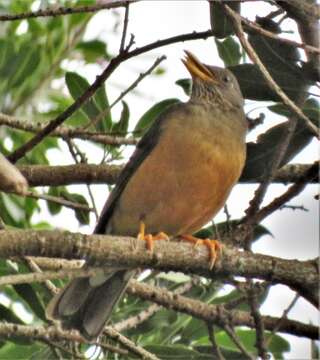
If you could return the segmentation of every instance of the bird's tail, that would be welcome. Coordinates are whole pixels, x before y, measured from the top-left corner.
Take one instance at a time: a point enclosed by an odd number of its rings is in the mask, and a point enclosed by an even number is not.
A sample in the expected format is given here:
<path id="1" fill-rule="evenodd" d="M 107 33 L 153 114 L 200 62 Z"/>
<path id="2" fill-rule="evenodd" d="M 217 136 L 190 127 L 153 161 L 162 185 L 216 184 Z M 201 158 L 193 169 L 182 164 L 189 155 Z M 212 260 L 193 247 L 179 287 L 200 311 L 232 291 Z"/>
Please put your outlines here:
<path id="1" fill-rule="evenodd" d="M 75 279 L 64 288 L 52 299 L 47 308 L 46 313 L 48 318 L 54 320 L 60 320 L 63 328 L 70 328 L 77 329 L 83 336 L 89 340 L 95 339 L 99 335 L 103 328 L 105 323 L 109 320 L 112 310 L 119 300 L 124 292 L 130 279 L 134 274 L 135 270 L 118 270 L 120 271 L 104 273 L 95 277 Z"/>

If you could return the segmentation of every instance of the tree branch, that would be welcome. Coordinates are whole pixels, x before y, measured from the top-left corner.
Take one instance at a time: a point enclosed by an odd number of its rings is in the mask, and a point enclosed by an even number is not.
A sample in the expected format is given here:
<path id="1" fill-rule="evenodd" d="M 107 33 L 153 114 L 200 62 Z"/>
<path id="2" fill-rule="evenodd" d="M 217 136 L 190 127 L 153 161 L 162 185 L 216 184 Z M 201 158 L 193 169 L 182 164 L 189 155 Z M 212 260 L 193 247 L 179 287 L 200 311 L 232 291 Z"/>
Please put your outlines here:
<path id="1" fill-rule="evenodd" d="M 8 323 L 0 323 L 0 338 L 5 339 L 10 339 L 18 336 L 30 340 L 30 339 L 42 341 L 64 341 L 66 340 L 79 343 L 88 343 L 88 341 L 81 336 L 77 331 L 63 330 L 57 327 L 53 326 L 46 327 L 42 326 L 21 325 Z M 141 347 L 136 345 L 131 341 L 110 327 L 108 327 L 104 330 L 107 336 L 120 343 L 129 350 L 139 356 L 140 358 L 150 360 L 160 360 L 155 356 Z M 93 342 L 92 345 L 103 346 L 103 343 L 97 342 Z"/>
<path id="2" fill-rule="evenodd" d="M 91 259 L 96 261 L 97 266 L 102 263 L 108 266 L 135 268 L 153 268 L 165 271 L 182 271 L 212 278 L 234 276 L 242 276 L 248 278 L 256 278 L 286 285 L 298 292 L 310 302 L 316 306 L 318 302 L 318 270 L 315 261 L 287 260 L 265 255 L 257 254 L 225 247 L 213 270 L 209 269 L 207 248 L 203 246 L 195 247 L 189 244 L 174 241 L 168 242 L 156 241 L 154 252 L 146 251 L 144 242 L 132 238 L 102 235 L 86 235 L 61 231 L 3 230 L 0 233 L 0 253 L 3 258 L 14 256 L 38 256 L 57 257 L 71 259 Z"/>
<path id="3" fill-rule="evenodd" d="M 69 15 L 81 13 L 97 12 L 101 10 L 107 9 L 111 9 L 119 7 L 123 7 L 130 3 L 134 3 L 140 0 L 119 0 L 117 1 L 111 1 L 107 3 L 103 3 L 90 6 L 67 7 L 63 7 L 42 9 L 32 12 L 28 12 L 17 14 L 6 14 L 0 15 L 0 21 L 11 21 L 27 19 L 41 17 L 54 17 L 64 15 Z"/>
<path id="4" fill-rule="evenodd" d="M 28 190 L 28 183 L 25 178 L 17 168 L 17 167 L 13 165 L 0 153 L 0 191 L 9 192 L 13 192 L 18 194 L 23 195 L 27 194 Z"/>
<path id="5" fill-rule="evenodd" d="M 269 72 L 261 61 L 249 42 L 245 37 L 242 27 L 241 22 L 241 17 L 234 11 L 228 6 L 224 4 L 223 6 L 234 25 L 234 28 L 240 42 L 250 58 L 259 68 L 268 85 L 281 99 L 286 106 L 295 114 L 304 121 L 306 127 L 319 139 L 319 130 L 302 111 L 293 101 L 289 99 L 279 86 L 273 79 Z"/>
<path id="6" fill-rule="evenodd" d="M 64 126 L 59 126 L 57 129 L 50 133 L 50 136 L 64 138 L 75 138 L 84 140 L 88 140 L 105 145 L 136 145 L 138 140 L 134 138 L 125 138 L 121 136 L 117 136 L 117 134 L 107 133 L 92 132 L 84 130 L 72 128 Z M 44 129 L 46 125 L 41 122 L 35 124 L 20 118 L 1 113 L 0 114 L 0 124 L 11 128 L 34 133 L 38 133 Z"/>
<path id="7" fill-rule="evenodd" d="M 32 187 L 39 186 L 56 186 L 76 184 L 106 184 L 111 185 L 115 184 L 120 173 L 123 168 L 123 165 L 114 165 L 102 164 L 98 165 L 94 164 L 85 164 L 81 163 L 76 165 L 53 166 L 43 165 L 19 165 L 18 168 L 26 178 Z M 274 183 L 282 183 L 286 184 L 298 181 L 300 177 L 304 175 L 311 165 L 307 164 L 291 164 L 283 167 L 277 171 L 272 181 Z M 316 169 L 309 181 L 311 183 L 318 183 L 319 179 L 318 171 Z M 255 183 L 260 180 L 240 181 L 240 183 Z"/>
<path id="8" fill-rule="evenodd" d="M 122 52 L 112 59 L 111 60 L 108 65 L 103 71 L 81 96 L 80 96 L 64 111 L 51 121 L 39 132 L 27 142 L 8 156 L 8 158 L 11 162 L 15 162 L 24 156 L 42 141 L 45 137 L 49 135 L 66 120 L 87 101 L 93 96 L 96 91 L 109 77 L 118 66 L 123 62 L 131 58 L 154 49 L 177 42 L 181 42 L 189 40 L 201 39 L 205 39 L 213 35 L 211 30 L 201 32 L 194 32 L 176 36 L 162 40 L 157 41 L 135 49 L 131 51 Z"/>
<path id="9" fill-rule="evenodd" d="M 211 305 L 197 300 L 173 293 L 165 289 L 152 286 L 132 280 L 129 285 L 128 292 L 139 297 L 156 303 L 164 307 L 178 311 L 203 320 L 208 323 L 213 323 L 223 328 L 227 324 L 234 326 L 247 326 L 251 328 L 255 328 L 255 321 L 249 312 L 238 310 L 228 310 L 222 305 Z M 298 336 L 304 336 L 313 339 L 317 339 L 318 333 L 317 326 L 304 324 L 297 321 L 285 319 L 279 323 L 279 318 L 267 316 L 261 316 L 266 330 L 272 331 L 275 326 L 280 324 L 278 331 Z"/>

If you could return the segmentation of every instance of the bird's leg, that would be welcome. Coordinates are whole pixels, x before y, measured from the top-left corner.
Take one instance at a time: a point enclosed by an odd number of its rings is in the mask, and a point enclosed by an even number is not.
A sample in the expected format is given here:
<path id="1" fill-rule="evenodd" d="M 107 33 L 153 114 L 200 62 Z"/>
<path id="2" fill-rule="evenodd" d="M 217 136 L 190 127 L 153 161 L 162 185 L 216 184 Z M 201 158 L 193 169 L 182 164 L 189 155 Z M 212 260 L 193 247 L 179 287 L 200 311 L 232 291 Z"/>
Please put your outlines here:
<path id="1" fill-rule="evenodd" d="M 164 240 L 168 241 L 169 239 L 168 235 L 166 233 L 162 232 L 157 233 L 156 235 L 148 234 L 145 233 L 145 223 L 142 221 L 140 221 L 140 225 L 139 232 L 137 236 L 137 239 L 146 241 L 146 248 L 152 252 L 154 247 L 154 241 L 157 240 Z"/>
<path id="2" fill-rule="evenodd" d="M 213 268 L 217 258 L 222 251 L 223 246 L 218 240 L 204 239 L 200 239 L 191 235 L 181 235 L 181 238 L 186 241 L 193 243 L 195 247 L 199 245 L 203 245 L 207 247 L 209 252 L 209 266 L 210 270 Z"/>

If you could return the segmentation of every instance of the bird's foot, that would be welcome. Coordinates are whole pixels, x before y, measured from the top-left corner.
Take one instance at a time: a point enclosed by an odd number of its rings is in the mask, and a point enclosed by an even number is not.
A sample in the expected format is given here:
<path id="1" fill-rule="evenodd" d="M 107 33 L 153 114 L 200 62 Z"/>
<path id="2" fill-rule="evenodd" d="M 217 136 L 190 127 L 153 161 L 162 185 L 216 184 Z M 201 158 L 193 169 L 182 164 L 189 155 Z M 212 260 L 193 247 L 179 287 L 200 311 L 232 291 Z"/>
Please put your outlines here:
<path id="1" fill-rule="evenodd" d="M 222 252 L 223 246 L 218 240 L 204 239 L 200 239 L 191 235 L 181 235 L 181 238 L 186 241 L 193 243 L 195 247 L 201 245 L 203 245 L 207 247 L 209 252 L 209 266 L 210 270 L 212 270 L 218 257 Z"/>
<path id="2" fill-rule="evenodd" d="M 145 233 L 145 226 L 144 222 L 141 221 L 140 223 L 140 227 L 139 232 L 136 239 L 146 241 L 146 246 L 148 250 L 152 252 L 154 247 L 154 241 L 159 240 L 164 240 L 168 241 L 169 240 L 169 236 L 166 233 L 162 232 L 157 233 L 156 235 L 148 234 Z"/>

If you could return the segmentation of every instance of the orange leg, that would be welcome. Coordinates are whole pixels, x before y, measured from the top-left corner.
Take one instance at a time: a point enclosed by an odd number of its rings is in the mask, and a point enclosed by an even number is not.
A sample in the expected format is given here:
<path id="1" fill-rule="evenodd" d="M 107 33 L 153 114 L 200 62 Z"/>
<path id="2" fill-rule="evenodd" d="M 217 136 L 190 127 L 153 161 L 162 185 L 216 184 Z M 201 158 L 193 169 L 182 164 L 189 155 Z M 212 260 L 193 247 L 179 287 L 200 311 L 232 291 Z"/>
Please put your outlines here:
<path id="1" fill-rule="evenodd" d="M 199 245 L 203 245 L 207 247 L 209 252 L 209 266 L 210 270 L 213 268 L 219 254 L 221 254 L 223 246 L 218 240 L 204 239 L 200 239 L 195 237 L 191 235 L 181 235 L 181 238 L 186 241 L 193 243 L 195 247 Z"/>
<path id="2" fill-rule="evenodd" d="M 154 245 L 154 241 L 157 240 L 164 240 L 168 241 L 169 239 L 168 235 L 167 234 L 163 232 L 159 232 L 159 233 L 153 236 L 152 234 L 146 234 L 145 231 L 145 225 L 143 221 L 140 221 L 140 227 L 139 231 L 138 236 L 137 235 L 138 240 L 142 240 L 146 241 L 146 246 L 149 251 L 153 251 Z"/>

